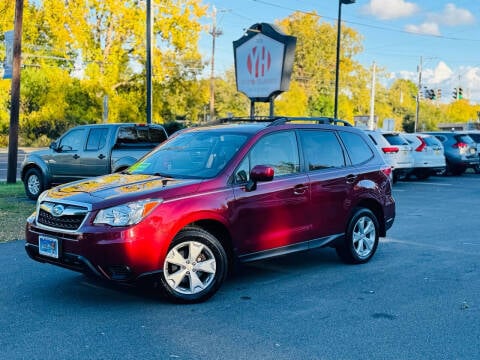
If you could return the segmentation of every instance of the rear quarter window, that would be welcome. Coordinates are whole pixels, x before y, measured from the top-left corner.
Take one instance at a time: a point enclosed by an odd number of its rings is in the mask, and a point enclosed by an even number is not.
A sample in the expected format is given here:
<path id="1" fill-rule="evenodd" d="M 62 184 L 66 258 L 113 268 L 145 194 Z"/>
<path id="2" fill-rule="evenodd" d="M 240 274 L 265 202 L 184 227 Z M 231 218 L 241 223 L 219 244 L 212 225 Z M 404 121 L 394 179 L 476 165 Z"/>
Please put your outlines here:
<path id="1" fill-rule="evenodd" d="M 391 145 L 408 145 L 408 142 L 401 136 L 397 134 L 385 134 L 383 135 Z"/>
<path id="2" fill-rule="evenodd" d="M 363 137 L 357 134 L 348 132 L 340 132 L 340 136 L 346 148 L 351 161 L 353 165 L 361 164 L 366 162 L 374 157 L 374 153 L 370 147 L 365 141 Z"/>

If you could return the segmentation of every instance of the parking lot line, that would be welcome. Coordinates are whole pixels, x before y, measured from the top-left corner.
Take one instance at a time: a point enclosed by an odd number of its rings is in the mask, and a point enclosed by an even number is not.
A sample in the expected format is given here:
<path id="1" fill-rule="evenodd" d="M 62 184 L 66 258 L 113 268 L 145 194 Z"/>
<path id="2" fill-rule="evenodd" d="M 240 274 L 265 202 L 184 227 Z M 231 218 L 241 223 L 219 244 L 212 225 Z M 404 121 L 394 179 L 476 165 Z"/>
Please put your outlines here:
<path id="1" fill-rule="evenodd" d="M 456 248 L 441 246 L 434 245 L 418 242 L 408 241 L 387 237 L 385 238 L 381 238 L 378 240 L 382 243 L 394 243 L 411 246 L 415 246 L 421 248 L 426 248 L 437 251 L 442 252 L 447 252 L 468 255 L 472 255 L 476 257 L 480 255 L 480 254 L 471 251 L 459 249 L 458 247 Z M 463 243 L 464 246 L 468 243 Z M 477 245 L 471 243 L 470 245 Z"/>
<path id="2" fill-rule="evenodd" d="M 426 182 L 415 182 L 415 184 L 422 185 L 429 185 L 446 186 L 451 186 L 454 184 L 446 183 L 442 183 Z"/>

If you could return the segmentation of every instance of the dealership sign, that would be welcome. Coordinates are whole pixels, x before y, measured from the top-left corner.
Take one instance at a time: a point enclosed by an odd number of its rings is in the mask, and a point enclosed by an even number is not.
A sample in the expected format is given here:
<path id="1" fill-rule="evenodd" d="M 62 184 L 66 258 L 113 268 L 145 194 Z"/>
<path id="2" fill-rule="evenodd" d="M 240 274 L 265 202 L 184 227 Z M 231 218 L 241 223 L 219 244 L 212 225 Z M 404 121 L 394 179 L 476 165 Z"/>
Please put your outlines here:
<path id="1" fill-rule="evenodd" d="M 234 48 L 237 90 L 243 93 L 253 101 L 267 102 L 277 95 L 284 91 L 288 90 L 292 71 L 296 41 L 295 37 L 285 35 L 272 25 L 264 23 L 260 23 L 252 26 L 247 30 L 247 35 L 233 42 Z"/>

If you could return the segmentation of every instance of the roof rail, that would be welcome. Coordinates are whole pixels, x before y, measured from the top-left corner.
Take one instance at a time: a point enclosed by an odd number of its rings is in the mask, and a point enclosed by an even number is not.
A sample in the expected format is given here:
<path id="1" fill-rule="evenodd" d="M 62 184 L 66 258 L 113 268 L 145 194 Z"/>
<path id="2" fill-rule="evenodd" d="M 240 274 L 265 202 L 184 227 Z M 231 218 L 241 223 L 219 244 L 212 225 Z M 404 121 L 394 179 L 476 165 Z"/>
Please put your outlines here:
<path id="1" fill-rule="evenodd" d="M 300 123 L 310 123 L 331 125 L 335 125 L 352 126 L 350 123 L 344 120 L 327 117 L 298 117 L 276 116 L 258 116 L 254 117 L 230 117 L 217 119 L 217 123 L 228 123 L 233 122 L 237 123 L 242 122 L 265 122 L 270 124 L 267 126 L 274 126 L 283 125 L 287 123 L 291 123 L 295 122 Z"/>
<path id="2" fill-rule="evenodd" d="M 269 126 L 282 125 L 288 123 L 296 122 L 301 123 L 310 123 L 330 125 L 335 125 L 352 126 L 350 123 L 344 120 L 327 117 L 282 117 L 273 121 Z"/>

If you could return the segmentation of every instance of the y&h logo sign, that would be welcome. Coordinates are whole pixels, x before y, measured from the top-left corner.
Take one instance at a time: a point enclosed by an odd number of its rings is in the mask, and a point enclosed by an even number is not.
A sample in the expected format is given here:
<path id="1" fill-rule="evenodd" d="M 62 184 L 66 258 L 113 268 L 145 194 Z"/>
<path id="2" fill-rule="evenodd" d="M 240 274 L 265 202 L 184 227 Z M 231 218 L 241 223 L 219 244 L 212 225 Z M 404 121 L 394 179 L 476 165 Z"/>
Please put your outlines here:
<path id="1" fill-rule="evenodd" d="M 253 104 L 256 102 L 267 102 L 273 99 L 279 94 L 288 90 L 292 71 L 296 41 L 295 37 L 284 34 L 280 29 L 273 25 L 266 23 L 257 23 L 248 28 L 246 33 L 239 39 L 233 42 L 235 61 L 235 70 L 237 85 L 237 90 L 243 93 L 250 98 Z"/>
<path id="2" fill-rule="evenodd" d="M 281 84 L 284 52 L 284 44 L 262 34 L 257 34 L 248 41 L 239 46 L 236 50 L 237 89 L 251 98 L 266 98 L 279 89 Z"/>
<path id="3" fill-rule="evenodd" d="M 264 77 L 266 73 L 270 70 L 271 66 L 271 55 L 268 49 L 264 46 L 258 47 L 260 46 L 254 46 L 251 51 L 247 58 L 247 69 L 250 75 L 256 78 Z"/>

